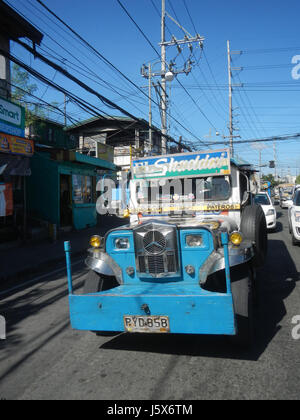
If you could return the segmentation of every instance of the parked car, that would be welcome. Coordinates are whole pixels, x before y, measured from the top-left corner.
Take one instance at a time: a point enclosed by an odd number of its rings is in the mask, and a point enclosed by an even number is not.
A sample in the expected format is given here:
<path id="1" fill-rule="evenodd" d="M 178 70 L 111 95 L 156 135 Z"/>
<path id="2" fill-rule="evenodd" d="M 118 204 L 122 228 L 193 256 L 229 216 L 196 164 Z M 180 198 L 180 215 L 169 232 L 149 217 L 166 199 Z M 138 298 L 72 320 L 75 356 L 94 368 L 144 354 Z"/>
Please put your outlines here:
<path id="1" fill-rule="evenodd" d="M 268 230 L 273 229 L 275 229 L 277 224 L 277 216 L 275 208 L 272 203 L 270 197 L 267 192 L 261 192 L 257 194 L 256 194 L 254 198 L 255 204 L 261 205 L 262 208 L 266 217 L 266 221 L 267 227 Z"/>
<path id="2" fill-rule="evenodd" d="M 291 200 L 292 200 L 294 189 L 294 185 L 292 184 L 282 184 L 279 188 L 280 202 L 280 206 L 282 209 L 287 208 L 292 204 Z"/>
<path id="3" fill-rule="evenodd" d="M 300 189 L 296 190 L 294 195 L 292 205 L 289 207 L 288 214 L 289 231 L 292 237 L 292 242 L 294 246 L 300 242 Z"/>

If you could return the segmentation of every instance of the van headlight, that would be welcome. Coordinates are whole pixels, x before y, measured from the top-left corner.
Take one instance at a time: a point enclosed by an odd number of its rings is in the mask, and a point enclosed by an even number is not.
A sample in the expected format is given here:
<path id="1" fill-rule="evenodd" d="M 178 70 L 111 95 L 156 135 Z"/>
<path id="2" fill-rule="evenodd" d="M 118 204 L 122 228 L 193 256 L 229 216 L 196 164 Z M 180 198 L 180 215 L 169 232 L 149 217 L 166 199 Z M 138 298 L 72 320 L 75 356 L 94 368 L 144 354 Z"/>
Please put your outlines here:
<path id="1" fill-rule="evenodd" d="M 274 215 L 275 214 L 275 210 L 273 209 L 269 209 L 266 215 L 267 216 Z"/>
<path id="2" fill-rule="evenodd" d="M 129 242 L 129 238 L 123 237 L 121 238 L 119 238 L 115 239 L 115 247 L 118 249 L 129 249 L 130 244 Z"/>
<path id="3" fill-rule="evenodd" d="M 186 238 L 186 245 L 189 247 L 193 247 L 193 248 L 197 247 L 201 247 L 203 243 L 203 240 L 202 235 L 187 235 Z"/>

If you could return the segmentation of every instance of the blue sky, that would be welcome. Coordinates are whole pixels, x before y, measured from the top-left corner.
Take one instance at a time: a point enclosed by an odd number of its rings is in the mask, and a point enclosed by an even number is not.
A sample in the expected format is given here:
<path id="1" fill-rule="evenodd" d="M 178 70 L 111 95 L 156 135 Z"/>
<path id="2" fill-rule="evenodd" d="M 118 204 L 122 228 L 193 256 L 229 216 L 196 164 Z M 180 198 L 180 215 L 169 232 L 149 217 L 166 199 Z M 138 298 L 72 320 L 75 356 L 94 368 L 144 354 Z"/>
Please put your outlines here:
<path id="1" fill-rule="evenodd" d="M 300 6 L 298 1 L 255 1 L 220 0 L 205 2 L 198 0 L 166 0 L 166 10 L 174 18 L 192 35 L 196 32 L 205 37 L 203 54 L 195 45 L 193 58 L 195 64 L 190 75 L 179 75 L 178 79 L 188 92 L 189 97 L 176 80 L 167 88 L 170 95 L 170 134 L 177 139 L 181 135 L 185 141 L 196 141 L 196 138 L 206 142 L 222 140 L 222 135 L 228 136 L 228 101 L 227 40 L 230 40 L 231 50 L 244 52 L 232 55 L 232 67 L 242 69 L 233 71 L 233 82 L 236 86 L 233 91 L 234 121 L 242 140 L 290 134 L 299 132 L 300 102 L 300 81 L 292 78 L 292 57 L 300 54 L 299 24 Z M 135 84 L 144 90 L 144 95 L 84 47 L 34 0 L 9 0 L 5 1 L 19 11 L 45 34 L 40 51 L 53 60 L 68 59 L 63 63 L 68 70 L 102 94 L 138 117 L 148 119 L 147 90 L 143 88 L 148 82 L 140 76 L 141 65 L 152 61 L 155 70 L 159 70 L 158 56 L 126 15 L 116 0 L 45 0 L 45 4 L 72 27 L 129 78 Z M 160 39 L 160 18 L 161 0 L 120 0 L 158 51 Z M 119 115 L 116 111 L 105 108 L 100 101 L 32 57 L 20 47 L 12 42 L 12 53 L 58 83 L 111 115 Z M 279 174 L 300 174 L 300 140 L 276 142 Z M 235 153 L 254 164 L 258 164 L 260 154 L 248 144 L 235 145 Z M 58 101 L 63 109 L 63 95 L 35 81 L 39 89 L 36 95 L 48 101 Z M 166 39 L 173 35 L 182 40 L 184 33 L 167 17 Z M 266 142 L 262 151 L 262 164 L 274 159 L 273 143 Z M 72 104 L 68 104 L 68 113 L 78 120 L 91 116 Z M 176 59 L 177 69 L 181 69 L 189 56 L 189 51 L 186 47 Z M 153 105 L 153 123 L 160 126 L 158 107 Z M 178 51 L 173 47 L 167 49 L 167 60 L 173 59 Z M 216 129 L 221 134 L 218 138 L 215 134 Z M 153 89 L 153 100 L 157 100 Z M 266 168 L 267 173 L 275 172 Z"/>

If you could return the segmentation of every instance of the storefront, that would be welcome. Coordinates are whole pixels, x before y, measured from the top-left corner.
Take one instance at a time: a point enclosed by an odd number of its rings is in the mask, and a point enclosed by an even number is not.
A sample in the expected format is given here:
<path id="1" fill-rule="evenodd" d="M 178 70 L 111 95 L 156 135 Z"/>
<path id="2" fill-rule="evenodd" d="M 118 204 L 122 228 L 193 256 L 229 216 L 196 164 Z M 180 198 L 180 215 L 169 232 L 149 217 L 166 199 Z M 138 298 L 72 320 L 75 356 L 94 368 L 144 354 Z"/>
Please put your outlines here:
<path id="1" fill-rule="evenodd" d="M 26 184 L 25 179 L 31 175 L 30 164 L 30 160 L 34 152 L 34 143 L 30 140 L 23 138 L 14 136 L 0 132 L 0 243 L 6 242 L 10 240 L 17 240 L 26 236 L 27 216 L 26 191 Z"/>
<path id="2" fill-rule="evenodd" d="M 27 181 L 27 188 L 28 208 L 31 215 L 59 228 L 62 229 L 74 228 L 78 230 L 97 225 L 96 199 L 97 200 L 96 186 L 97 180 L 97 171 L 101 170 L 110 171 L 116 171 L 116 166 L 110 162 L 97 158 L 92 157 L 69 151 L 61 156 L 62 161 L 58 155 L 53 159 L 53 154 L 44 152 L 39 152 L 32 158 L 31 167 L 32 175 Z"/>

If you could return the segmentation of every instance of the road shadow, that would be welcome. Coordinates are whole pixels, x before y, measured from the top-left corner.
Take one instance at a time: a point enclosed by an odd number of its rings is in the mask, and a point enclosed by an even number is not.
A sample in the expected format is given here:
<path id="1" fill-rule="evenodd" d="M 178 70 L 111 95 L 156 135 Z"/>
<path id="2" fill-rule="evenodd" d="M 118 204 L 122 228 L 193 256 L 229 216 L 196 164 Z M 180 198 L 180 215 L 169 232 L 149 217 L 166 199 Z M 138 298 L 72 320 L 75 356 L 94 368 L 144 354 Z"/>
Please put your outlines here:
<path id="1" fill-rule="evenodd" d="M 273 229 L 268 230 L 268 235 L 271 235 L 275 233 L 279 233 L 283 231 L 284 229 L 282 223 L 277 221 L 276 227 Z"/>
<path id="2" fill-rule="evenodd" d="M 45 308 L 52 305 L 62 299 L 63 304 L 67 304 L 68 288 L 67 281 L 57 284 L 57 280 L 61 279 L 66 273 L 60 272 L 53 275 L 49 278 L 38 282 L 29 286 L 25 285 L 12 294 L 5 297 L 0 302 L 0 314 L 5 317 L 6 323 L 6 330 L 7 340 L 0 340 L 0 350 L 11 351 L 20 346 L 26 339 L 26 333 L 20 329 L 19 324 L 28 318 L 39 314 Z M 77 292 L 83 287 L 84 282 L 83 278 L 86 274 L 87 269 L 83 269 L 81 264 L 73 268 L 74 291 Z M 48 333 L 56 325 L 46 325 Z"/>
<path id="3" fill-rule="evenodd" d="M 221 358 L 243 360 L 257 361 L 281 328 L 279 324 L 286 314 L 284 300 L 292 293 L 299 278 L 299 274 L 284 242 L 280 240 L 270 239 L 269 244 L 269 252 L 266 265 L 256 273 L 259 285 L 259 305 L 256 309 L 255 319 L 256 329 L 255 343 L 251 349 L 242 349 L 233 344 L 229 337 L 219 336 L 190 335 L 178 334 L 138 334 L 123 333 L 101 345 L 100 350 L 113 350 L 141 352 L 200 357 Z"/>

